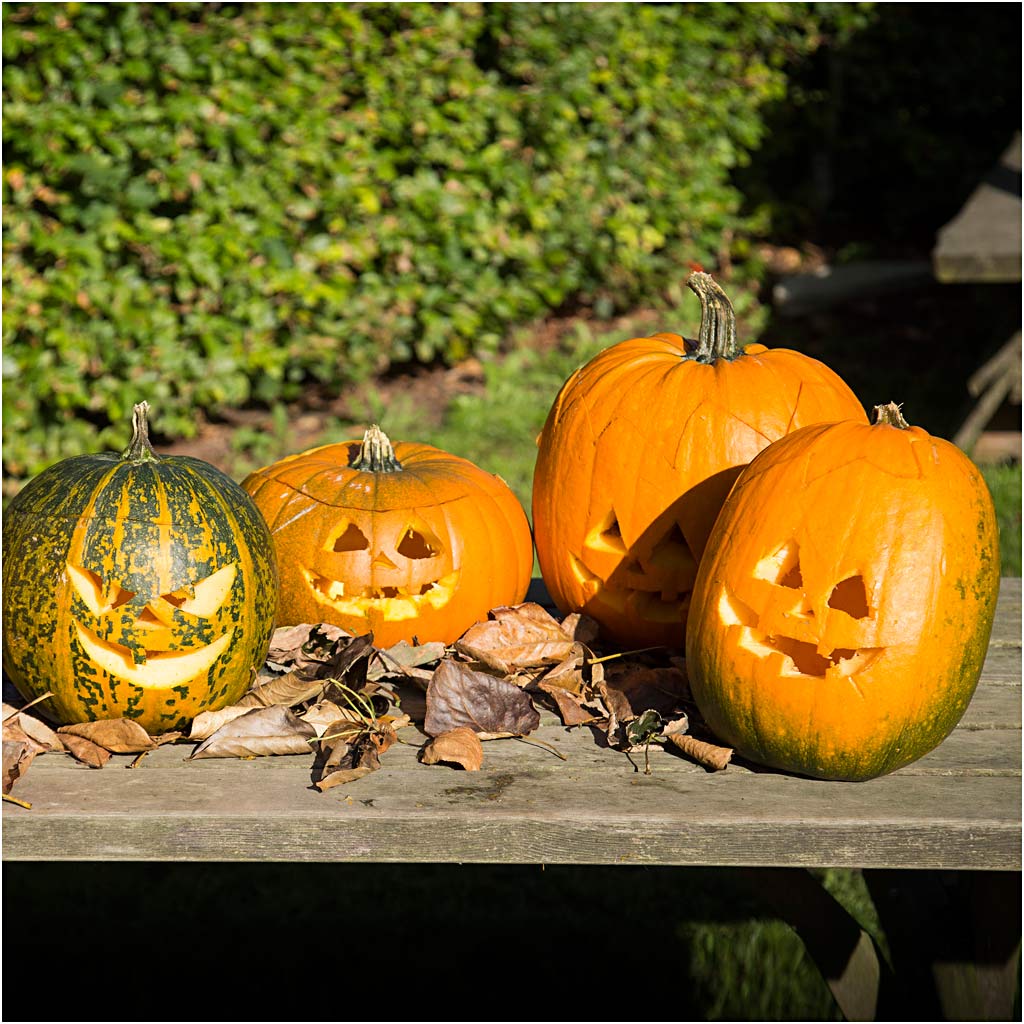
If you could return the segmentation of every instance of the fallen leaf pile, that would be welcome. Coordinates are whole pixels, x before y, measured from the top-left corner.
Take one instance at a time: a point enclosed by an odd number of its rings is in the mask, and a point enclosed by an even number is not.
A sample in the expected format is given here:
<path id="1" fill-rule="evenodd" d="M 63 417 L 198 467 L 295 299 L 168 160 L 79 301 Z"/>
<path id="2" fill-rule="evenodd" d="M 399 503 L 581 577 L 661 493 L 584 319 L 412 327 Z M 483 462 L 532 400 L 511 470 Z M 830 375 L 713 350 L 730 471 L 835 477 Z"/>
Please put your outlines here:
<path id="1" fill-rule="evenodd" d="M 484 762 L 483 741 L 504 738 L 528 739 L 541 723 L 540 708 L 552 709 L 567 728 L 589 728 L 599 744 L 627 755 L 644 754 L 644 771 L 651 772 L 647 754 L 654 743 L 680 753 L 713 771 L 727 766 L 733 751 L 690 735 L 688 713 L 694 711 L 687 687 L 684 660 L 663 649 L 600 655 L 594 621 L 574 613 L 559 621 L 537 602 L 493 609 L 486 621 L 475 624 L 453 645 L 399 643 L 385 650 L 374 647 L 371 635 L 353 636 L 329 624 L 306 624 L 276 629 L 264 667 L 238 704 L 197 715 L 186 732 L 153 736 L 129 719 L 98 721 L 52 729 L 31 711 L 45 696 L 25 706 L 3 705 L 3 799 L 22 803 L 8 794 L 39 754 L 61 752 L 98 769 L 114 754 L 137 754 L 133 767 L 150 751 L 166 743 L 193 743 L 188 759 L 306 754 L 311 760 L 311 782 L 320 791 L 355 780 L 379 768 L 386 751 L 396 742 L 422 743 L 421 763 L 479 770 Z M 410 740 L 399 735 L 410 726 Z"/>

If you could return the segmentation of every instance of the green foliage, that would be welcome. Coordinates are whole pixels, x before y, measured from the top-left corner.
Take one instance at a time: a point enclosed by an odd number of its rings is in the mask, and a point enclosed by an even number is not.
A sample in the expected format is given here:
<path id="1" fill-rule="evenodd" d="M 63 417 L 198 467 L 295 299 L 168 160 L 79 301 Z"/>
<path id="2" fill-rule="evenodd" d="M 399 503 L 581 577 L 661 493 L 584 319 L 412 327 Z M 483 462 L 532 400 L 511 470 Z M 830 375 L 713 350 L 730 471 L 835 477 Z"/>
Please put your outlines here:
<path id="1" fill-rule="evenodd" d="M 1001 575 L 1006 576 L 1021 576 L 1022 508 L 1022 470 L 1020 465 L 1002 465 L 980 466 L 980 468 L 992 495 L 996 511 L 1000 537 Z"/>
<path id="2" fill-rule="evenodd" d="M 198 412 L 290 400 L 310 381 L 335 389 L 397 361 L 451 359 L 494 348 L 510 327 L 571 301 L 592 303 L 602 316 L 676 287 L 688 260 L 714 266 L 725 239 L 740 239 L 752 227 L 728 178 L 762 140 L 761 107 L 784 96 L 786 64 L 814 46 L 831 5 L 779 4 L 144 4 L 14 4 L 3 5 L 5 471 L 21 479 L 64 456 L 115 444 L 133 403 L 145 397 L 154 408 L 154 428 L 167 436 L 192 436 Z"/>

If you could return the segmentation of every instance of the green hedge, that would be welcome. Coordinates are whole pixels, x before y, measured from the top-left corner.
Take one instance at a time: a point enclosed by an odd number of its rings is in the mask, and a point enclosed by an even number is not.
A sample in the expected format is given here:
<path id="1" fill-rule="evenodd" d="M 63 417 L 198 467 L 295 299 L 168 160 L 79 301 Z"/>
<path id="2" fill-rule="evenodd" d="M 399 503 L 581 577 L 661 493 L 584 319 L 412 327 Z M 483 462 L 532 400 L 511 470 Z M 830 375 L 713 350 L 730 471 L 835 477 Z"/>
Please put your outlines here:
<path id="1" fill-rule="evenodd" d="M 728 176 L 761 141 L 761 106 L 785 94 L 784 64 L 812 47 L 835 4 L 4 4 L 4 466 L 16 481 L 71 453 L 120 444 L 133 402 L 148 398 L 160 433 L 187 437 L 194 433 L 198 411 L 290 399 L 312 380 L 334 389 L 397 361 L 452 359 L 495 345 L 508 328 L 572 301 L 592 302 L 604 314 L 678 286 L 688 260 L 714 266 L 724 243 L 751 230 Z"/>

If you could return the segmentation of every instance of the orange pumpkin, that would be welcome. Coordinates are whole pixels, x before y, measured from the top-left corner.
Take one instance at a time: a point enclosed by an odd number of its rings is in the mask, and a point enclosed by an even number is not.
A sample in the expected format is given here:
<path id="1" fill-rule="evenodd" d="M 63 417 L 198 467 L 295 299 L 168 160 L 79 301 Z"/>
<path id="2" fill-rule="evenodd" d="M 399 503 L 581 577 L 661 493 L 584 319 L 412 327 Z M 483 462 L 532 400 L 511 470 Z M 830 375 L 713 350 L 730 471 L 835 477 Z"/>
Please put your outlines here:
<path id="1" fill-rule="evenodd" d="M 957 447 L 903 421 L 896 406 L 879 407 L 875 425 L 847 422 L 806 427 L 774 443 L 743 471 L 723 507 L 698 574 L 687 628 L 687 669 L 694 698 L 713 731 L 744 756 L 765 765 L 827 779 L 867 780 L 906 765 L 936 747 L 957 724 L 972 697 L 986 654 L 999 583 L 998 531 L 991 497 L 979 472 Z"/>
<path id="2" fill-rule="evenodd" d="M 841 378 L 821 362 L 794 351 L 736 344 L 734 311 L 726 295 L 708 274 L 694 273 L 687 282 L 700 298 L 703 314 L 697 343 L 669 333 L 627 340 L 606 349 L 570 377 L 557 396 L 538 441 L 533 494 L 533 524 L 540 568 L 549 592 L 562 611 L 586 611 L 601 624 L 605 637 L 621 644 L 682 646 L 685 620 L 698 564 L 720 506 L 741 468 L 772 441 L 803 425 L 846 418 L 868 423 L 862 405 Z"/>
<path id="3" fill-rule="evenodd" d="M 468 461 L 428 445 L 406 442 L 393 445 L 379 427 L 371 426 L 361 442 L 342 442 L 315 448 L 254 472 L 242 482 L 271 528 L 278 556 L 280 583 L 277 625 L 330 622 L 356 635 L 372 632 L 377 645 L 385 648 L 402 639 L 452 642 L 493 607 L 522 602 L 528 588 L 533 564 L 532 538 L 524 510 L 505 482 Z"/>

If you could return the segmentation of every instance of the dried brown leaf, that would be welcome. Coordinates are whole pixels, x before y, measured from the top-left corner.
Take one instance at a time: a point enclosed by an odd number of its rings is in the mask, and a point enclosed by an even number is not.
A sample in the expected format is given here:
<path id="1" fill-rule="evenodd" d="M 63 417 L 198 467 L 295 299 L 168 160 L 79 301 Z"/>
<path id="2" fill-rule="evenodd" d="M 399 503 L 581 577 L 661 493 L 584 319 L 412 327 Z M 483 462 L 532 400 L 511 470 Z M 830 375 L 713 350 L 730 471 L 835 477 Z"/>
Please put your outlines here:
<path id="1" fill-rule="evenodd" d="M 467 727 L 478 733 L 506 733 L 525 736 L 540 725 L 540 716 L 530 699 L 520 688 L 502 679 L 470 669 L 465 664 L 446 659 L 436 668 L 427 691 L 424 730 L 433 737 L 460 727 Z"/>
<path id="2" fill-rule="evenodd" d="M 292 707 L 317 697 L 322 691 L 324 684 L 322 679 L 306 679 L 298 671 L 291 671 L 252 688 L 241 698 L 236 706 L 250 708 L 278 705 Z"/>
<path id="3" fill-rule="evenodd" d="M 65 742 L 68 735 L 86 739 L 112 753 L 139 753 L 155 749 L 160 744 L 137 722 L 131 719 L 123 718 L 72 724 L 60 727 L 57 732 Z"/>
<path id="4" fill-rule="evenodd" d="M 43 721 L 23 709 L 17 708 L 5 702 L 2 706 L 3 726 L 6 734 L 8 723 L 18 726 L 23 732 L 48 751 L 60 751 L 64 749 L 61 741 L 55 730 Z"/>
<path id="5" fill-rule="evenodd" d="M 455 644 L 455 649 L 466 656 L 507 675 L 519 670 L 561 661 L 570 655 L 574 640 L 540 604 L 528 602 L 515 606 L 504 606 L 493 609 L 489 614 L 489 620 L 472 625 Z"/>
<path id="6" fill-rule="evenodd" d="M 199 742 L 205 740 L 227 723 L 252 711 L 251 706 L 237 704 L 228 706 L 215 711 L 200 712 L 192 721 L 187 738 L 191 741 Z"/>
<path id="7" fill-rule="evenodd" d="M 390 677 L 409 678 L 418 682 L 427 681 L 432 673 L 423 667 L 438 662 L 445 654 L 446 648 L 442 642 L 432 642 L 420 645 L 413 645 L 403 640 L 384 650 L 376 651 L 367 673 L 367 679 L 374 680 Z"/>
<path id="8" fill-rule="evenodd" d="M 421 757 L 422 763 L 430 765 L 441 763 L 450 763 L 460 765 L 464 770 L 475 771 L 481 768 L 483 761 L 483 744 L 472 728 L 460 727 L 444 733 L 434 738 L 424 747 Z"/>
<path id="9" fill-rule="evenodd" d="M 576 612 L 568 615 L 562 620 L 561 629 L 576 642 L 591 647 L 596 643 L 599 637 L 600 627 L 596 620 L 585 614 Z"/>
<path id="10" fill-rule="evenodd" d="M 545 679 L 539 685 L 539 689 L 546 693 L 554 700 L 564 725 L 569 726 L 575 726 L 594 722 L 601 718 L 606 717 L 606 713 L 602 707 L 586 700 L 580 695 L 558 685 L 548 684 Z"/>
<path id="11" fill-rule="evenodd" d="M 295 669 L 300 669 L 314 663 L 320 663 L 331 653 L 339 640 L 343 640 L 352 636 L 344 630 L 334 625 L 323 623 L 309 623 L 286 627 L 280 627 L 273 632 L 266 661 L 274 664 Z"/>
<path id="12" fill-rule="evenodd" d="M 311 748 L 308 741 L 317 735 L 313 725 L 303 721 L 289 709 L 279 704 L 264 708 L 257 708 L 225 724 L 201 744 L 191 755 L 190 759 L 217 757 L 242 757 L 296 754 L 308 754 Z"/>
<path id="13" fill-rule="evenodd" d="M 23 729 L 20 720 L 23 716 L 15 714 L 4 719 L 2 731 L 3 752 L 2 757 L 2 790 L 4 794 L 10 793 L 14 783 L 26 773 L 35 755 L 45 752 L 49 748 L 35 740 Z"/>
<path id="14" fill-rule="evenodd" d="M 665 735 L 667 739 L 682 753 L 710 771 L 720 771 L 727 767 L 734 749 L 699 740 L 690 735 L 673 733 Z"/>
<path id="15" fill-rule="evenodd" d="M 77 760 L 93 768 L 102 768 L 112 756 L 110 751 L 83 736 L 72 734 L 66 734 L 61 738 L 66 750 Z"/>
<path id="16" fill-rule="evenodd" d="M 357 780 L 376 770 L 375 767 L 363 766 L 349 769 L 339 769 L 323 776 L 315 782 L 316 787 L 322 792 L 339 785 L 346 784 Z"/>

